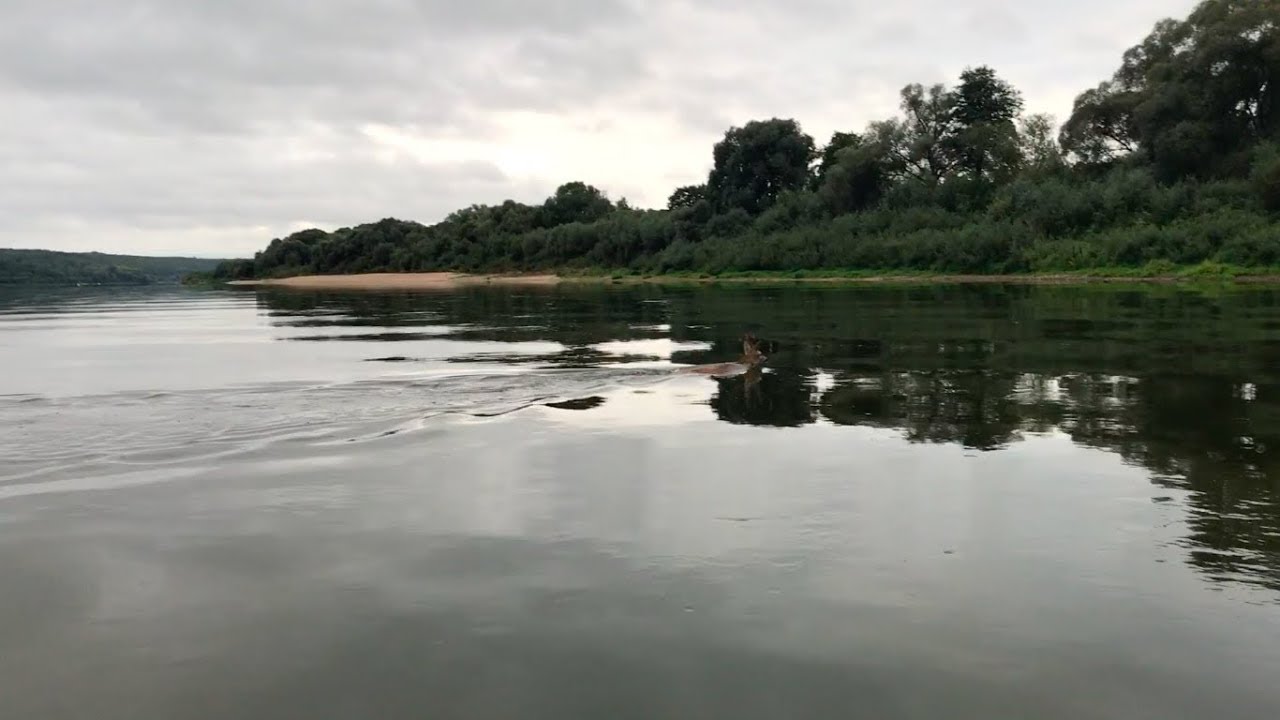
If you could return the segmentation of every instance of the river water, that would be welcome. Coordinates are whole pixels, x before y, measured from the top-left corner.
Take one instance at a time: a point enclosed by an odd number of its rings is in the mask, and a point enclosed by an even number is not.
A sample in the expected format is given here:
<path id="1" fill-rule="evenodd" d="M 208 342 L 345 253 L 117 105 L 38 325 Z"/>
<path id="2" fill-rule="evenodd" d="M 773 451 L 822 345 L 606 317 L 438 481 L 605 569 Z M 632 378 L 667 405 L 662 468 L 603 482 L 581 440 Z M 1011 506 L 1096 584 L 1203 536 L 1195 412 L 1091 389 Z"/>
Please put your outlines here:
<path id="1" fill-rule="evenodd" d="M 654 287 L 473 288 L 447 293 L 358 294 L 167 289 L 3 291 L 0 304 L 0 718 L 297 718 L 1264 718 L 1280 716 L 1280 298 L 1278 290 L 990 286 L 924 287 Z M 681 365 L 735 359 L 743 331 L 765 339 L 765 372 L 720 380 L 674 372 Z"/>

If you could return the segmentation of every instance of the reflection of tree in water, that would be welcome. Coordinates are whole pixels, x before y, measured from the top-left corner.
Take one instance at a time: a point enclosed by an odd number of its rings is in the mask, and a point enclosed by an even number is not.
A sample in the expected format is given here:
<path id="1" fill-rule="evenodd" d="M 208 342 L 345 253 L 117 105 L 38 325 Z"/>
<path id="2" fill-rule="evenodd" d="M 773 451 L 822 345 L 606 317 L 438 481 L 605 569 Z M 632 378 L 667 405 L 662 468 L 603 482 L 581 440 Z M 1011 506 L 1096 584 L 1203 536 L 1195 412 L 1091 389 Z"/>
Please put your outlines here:
<path id="1" fill-rule="evenodd" d="M 1155 376 L 1142 379 L 1096 375 L 1051 376 L 949 371 L 844 375 L 817 403 L 822 416 L 837 424 L 901 428 L 912 442 L 951 442 L 988 450 L 1017 441 L 1022 433 L 1060 429 L 1080 444 L 1113 452 L 1152 471 L 1157 484 L 1189 492 L 1189 561 L 1215 579 L 1245 582 L 1280 590 L 1280 409 L 1261 400 L 1280 397 L 1280 387 L 1258 388 L 1224 379 L 1195 376 Z M 797 401 L 804 392 L 792 391 Z"/>
<path id="2" fill-rule="evenodd" d="M 719 362 L 737 357 L 740 334 L 749 327 L 778 345 L 769 349 L 768 373 L 722 380 L 710 406 L 727 423 L 799 427 L 823 417 L 835 424 L 898 428 L 912 442 L 951 443 L 993 451 L 1017 442 L 1026 433 L 1060 430 L 1080 444 L 1113 452 L 1150 470 L 1158 484 L 1188 493 L 1188 559 L 1208 576 L 1280 588 L 1280 340 L 1274 338 L 1280 294 L 1274 291 L 1186 292 L 1168 288 L 1144 290 L 1104 287 L 729 288 L 579 287 L 551 289 L 479 288 L 444 294 L 344 294 L 262 293 L 258 299 L 274 323 L 300 325 L 451 326 L 451 338 L 507 341 L 548 340 L 565 345 L 555 364 L 598 364 L 592 342 L 659 337 L 710 342 L 710 348 L 676 353 L 676 363 Z M 818 369 L 832 378 L 819 392 Z"/>
<path id="3" fill-rule="evenodd" d="M 815 388 L 803 376 L 789 372 L 760 372 L 758 369 L 739 376 L 718 380 L 718 391 L 709 402 L 719 418 L 732 423 L 782 427 L 796 427 L 813 423 L 817 415 L 808 398 Z"/>
<path id="4" fill-rule="evenodd" d="M 669 322 L 669 310 L 658 290 L 643 287 L 621 292 L 587 284 L 566 289 L 530 287 L 473 287 L 444 292 L 340 292 L 263 291 L 257 295 L 258 303 L 275 324 L 296 327 L 369 327 L 408 328 L 438 325 L 453 327 L 448 337 L 455 339 L 511 342 L 552 341 L 570 345 L 584 345 L 605 340 L 651 338 L 665 335 L 653 328 Z"/>
<path id="5" fill-rule="evenodd" d="M 820 405 L 821 414 L 835 424 L 903 428 L 908 440 L 923 442 L 958 442 L 968 447 L 989 450 L 1001 447 L 1015 439 L 1021 423 L 1011 395 L 1013 381 L 1011 377 L 976 371 L 938 371 L 929 373 L 886 373 L 877 377 L 847 378 L 822 397 Z"/>
<path id="6" fill-rule="evenodd" d="M 1129 384 L 1121 394 L 1092 391 L 1085 382 L 1067 386 L 1069 395 L 1078 402 L 1078 412 L 1064 421 L 1062 428 L 1080 443 L 1113 451 L 1152 470 L 1159 485 L 1189 492 L 1188 545 L 1191 562 L 1216 579 L 1249 582 L 1280 590 L 1280 462 L 1276 459 L 1280 443 L 1280 407 L 1264 401 L 1280 397 L 1276 386 L 1262 388 L 1221 378 L 1186 376 L 1160 376 Z"/>

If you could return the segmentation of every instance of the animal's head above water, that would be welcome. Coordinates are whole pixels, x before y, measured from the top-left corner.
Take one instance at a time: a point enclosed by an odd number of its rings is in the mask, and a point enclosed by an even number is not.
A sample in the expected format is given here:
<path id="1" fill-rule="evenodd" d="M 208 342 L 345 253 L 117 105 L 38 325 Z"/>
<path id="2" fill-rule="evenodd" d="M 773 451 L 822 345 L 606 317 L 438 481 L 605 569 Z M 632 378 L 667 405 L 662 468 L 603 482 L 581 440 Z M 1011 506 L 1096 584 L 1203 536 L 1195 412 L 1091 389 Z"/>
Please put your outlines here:
<path id="1" fill-rule="evenodd" d="M 759 365 L 765 361 L 766 356 L 759 351 L 759 340 L 751 333 L 746 333 L 743 337 L 743 352 L 742 361 L 749 365 Z"/>

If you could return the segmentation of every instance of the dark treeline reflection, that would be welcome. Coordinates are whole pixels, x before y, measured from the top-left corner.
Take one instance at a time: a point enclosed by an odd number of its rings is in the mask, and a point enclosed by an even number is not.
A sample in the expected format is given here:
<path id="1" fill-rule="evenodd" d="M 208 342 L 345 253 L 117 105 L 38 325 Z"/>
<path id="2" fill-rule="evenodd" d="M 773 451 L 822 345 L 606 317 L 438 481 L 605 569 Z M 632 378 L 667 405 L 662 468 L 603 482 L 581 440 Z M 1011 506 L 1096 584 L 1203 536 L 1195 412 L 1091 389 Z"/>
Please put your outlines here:
<path id="1" fill-rule="evenodd" d="M 715 362 L 736 357 L 742 332 L 752 330 L 768 342 L 767 371 L 719 381 L 710 407 L 717 417 L 731 423 L 794 429 L 817 423 L 894 429 L 913 443 L 953 443 L 980 451 L 997 451 L 1034 433 L 1063 432 L 1079 445 L 1112 452 L 1149 470 L 1155 483 L 1189 493 L 1188 557 L 1211 578 L 1280 588 L 1280 292 L 1269 289 L 1186 290 L 1169 287 L 1127 288 L 995 285 L 912 287 L 569 287 L 519 290 L 486 288 L 448 294 L 352 295 L 260 294 L 260 304 L 276 324 L 314 327 L 320 340 L 325 326 L 365 325 L 405 332 L 428 325 L 447 338 L 510 341 L 554 341 L 564 346 L 562 367 L 624 361 L 589 349 L 602 341 L 660 338 L 710 343 L 708 350 L 678 351 L 671 359 L 677 363 Z"/>

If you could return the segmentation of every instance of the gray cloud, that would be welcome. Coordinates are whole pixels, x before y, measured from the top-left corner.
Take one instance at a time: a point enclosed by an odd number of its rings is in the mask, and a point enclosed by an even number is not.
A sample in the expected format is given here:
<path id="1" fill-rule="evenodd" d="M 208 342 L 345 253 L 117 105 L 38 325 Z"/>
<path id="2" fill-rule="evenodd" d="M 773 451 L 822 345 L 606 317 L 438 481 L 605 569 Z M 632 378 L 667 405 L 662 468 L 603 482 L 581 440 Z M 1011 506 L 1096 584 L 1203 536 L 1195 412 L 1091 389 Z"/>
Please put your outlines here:
<path id="1" fill-rule="evenodd" d="M 1195 0 L 1135 0 L 1120 7 L 1098 0 L 1081 0 L 1070 13 L 1037 4 L 982 0 L 961 4 L 940 0 L 700 0 L 275 0 L 133 0 L 129 2 L 8 0 L 0 28 L 0 101 L 6 109 L 0 144 L 0 245 L 129 251 L 245 254 L 303 222 L 332 227 L 394 215 L 432 222 L 456 207 L 511 198 L 536 202 L 564 180 L 582 179 L 642 204 L 661 205 L 672 185 L 697 180 L 709 163 L 711 145 L 727 127 L 763 115 L 794 117 L 821 140 L 834 129 L 856 129 L 895 112 L 898 88 L 907 83 L 949 81 L 965 66 L 988 62 L 1027 93 L 1029 109 L 1065 114 L 1075 93 L 1105 77 L 1159 17 L 1186 14 Z"/>
<path id="2" fill-rule="evenodd" d="M 583 100 L 604 83 L 634 81 L 640 62 L 594 43 L 592 29 L 602 24 L 626 21 L 629 9 L 616 0 L 525 3 L 508 0 L 453 2 L 295 0 L 260 5 L 256 0 L 201 0 L 176 5 L 162 0 L 135 0 L 122 11 L 117 4 L 79 1 L 57 5 L 57 15 L 48 3 L 19 0 L 0 27 L 0 79 L 18 88 L 64 99 L 113 99 L 133 105 L 156 122 L 191 131 L 217 131 L 306 117 L 329 123 L 384 122 L 437 125 L 459 120 L 463 110 L 483 111 L 513 107 L 555 109 Z M 496 20 L 485 33 L 484 17 Z"/>

